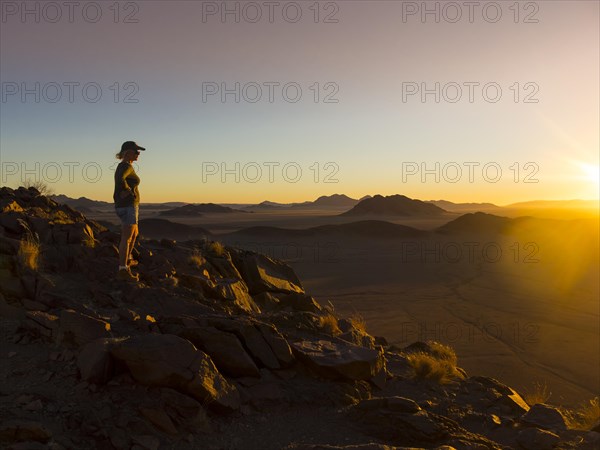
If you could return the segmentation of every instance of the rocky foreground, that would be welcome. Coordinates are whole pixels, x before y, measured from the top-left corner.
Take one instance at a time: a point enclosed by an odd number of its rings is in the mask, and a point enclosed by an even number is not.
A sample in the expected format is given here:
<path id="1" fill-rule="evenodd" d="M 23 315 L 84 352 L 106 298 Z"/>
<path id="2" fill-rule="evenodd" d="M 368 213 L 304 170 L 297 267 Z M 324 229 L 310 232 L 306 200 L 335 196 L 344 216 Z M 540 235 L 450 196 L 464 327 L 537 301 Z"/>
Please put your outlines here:
<path id="1" fill-rule="evenodd" d="M 360 320 L 337 318 L 331 306 L 324 307 L 308 294 L 290 267 L 260 254 L 200 241 L 140 240 L 134 252 L 140 283 L 116 281 L 118 235 L 67 206 L 56 203 L 33 189 L 2 187 L 0 191 L 0 447 L 11 449 L 340 449 L 449 448 L 462 449 L 600 448 L 600 430 L 575 430 L 559 409 L 543 404 L 528 405 L 516 391 L 492 378 L 469 376 L 456 366 L 448 349 L 435 343 L 416 343 L 402 350 L 366 333 Z"/>

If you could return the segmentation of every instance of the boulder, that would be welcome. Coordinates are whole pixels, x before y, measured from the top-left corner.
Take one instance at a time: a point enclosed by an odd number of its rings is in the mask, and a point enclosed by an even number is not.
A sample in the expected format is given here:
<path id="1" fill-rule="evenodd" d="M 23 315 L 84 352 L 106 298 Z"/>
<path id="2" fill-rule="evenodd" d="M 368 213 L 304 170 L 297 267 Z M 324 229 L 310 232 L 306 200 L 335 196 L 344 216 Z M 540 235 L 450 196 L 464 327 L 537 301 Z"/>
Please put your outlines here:
<path id="1" fill-rule="evenodd" d="M 391 397 L 376 397 L 362 401 L 356 406 L 359 410 L 368 411 L 375 411 L 383 408 L 391 411 L 408 413 L 411 414 L 416 413 L 422 410 L 420 406 L 413 400 L 408 398 L 397 396 Z"/>
<path id="2" fill-rule="evenodd" d="M 278 360 L 270 346 L 265 339 L 262 334 L 257 328 L 250 324 L 240 328 L 239 332 L 244 343 L 251 353 L 261 364 L 270 369 L 277 369 L 281 368 Z"/>
<path id="3" fill-rule="evenodd" d="M 356 329 L 352 329 L 341 334 L 337 337 L 339 338 L 352 343 L 359 346 L 370 348 L 375 348 L 375 341 L 373 337 L 366 333 L 360 330 Z"/>
<path id="4" fill-rule="evenodd" d="M 190 432 L 197 432 L 201 431 L 208 432 L 210 429 L 210 424 L 205 410 L 199 402 L 188 396 L 169 388 L 160 388 L 160 398 L 163 410 L 168 414 L 176 426 L 184 429 Z"/>
<path id="5" fill-rule="evenodd" d="M 276 310 L 279 306 L 279 299 L 269 292 L 263 292 L 253 296 L 253 299 L 258 306 L 264 311 L 272 311 Z"/>
<path id="6" fill-rule="evenodd" d="M 108 337 L 111 327 L 109 323 L 72 310 L 62 310 L 60 318 L 59 341 L 67 341 L 78 346 L 84 345 L 99 338 Z"/>
<path id="7" fill-rule="evenodd" d="M 236 334 L 255 361 L 270 369 L 280 369 L 281 367 L 277 357 L 259 330 L 255 327 L 253 323 L 249 321 L 222 319 L 212 319 L 208 322 L 213 326 L 223 331 L 231 332 Z"/>
<path id="8" fill-rule="evenodd" d="M 260 309 L 249 294 L 247 286 L 242 280 L 237 279 L 224 279 L 218 281 L 214 287 L 214 291 L 219 299 L 231 301 L 241 308 L 243 310 L 249 313 L 256 313 L 260 314 Z"/>
<path id="9" fill-rule="evenodd" d="M 137 450 L 140 448 L 147 450 L 159 450 L 160 444 L 160 440 L 156 436 L 150 435 L 131 435 L 132 441 L 136 444 L 131 448 Z"/>
<path id="10" fill-rule="evenodd" d="M 301 341 L 292 344 L 292 350 L 297 358 L 302 361 L 321 375 L 335 379 L 360 380 L 369 380 L 375 377 L 385 370 L 385 359 L 381 350 L 362 347 L 341 341 L 335 342 L 323 340 L 316 341 Z"/>
<path id="11" fill-rule="evenodd" d="M 567 428 L 566 419 L 558 409 L 552 406 L 541 403 L 532 406 L 530 410 L 521 417 L 521 422 L 527 424 L 547 430 L 566 430 Z"/>
<path id="12" fill-rule="evenodd" d="M 242 279 L 241 275 L 236 267 L 233 262 L 230 255 L 228 253 L 224 253 L 221 257 L 209 257 L 209 261 L 212 266 L 218 273 L 222 278 Z"/>
<path id="13" fill-rule="evenodd" d="M 59 319 L 57 316 L 41 311 L 28 311 L 26 314 L 26 319 L 24 323 L 25 327 L 38 333 L 43 336 L 53 340 L 57 339 L 59 332 Z"/>
<path id="14" fill-rule="evenodd" d="M 386 444 L 367 443 L 369 444 L 345 445 L 339 446 L 335 445 L 323 444 L 300 444 L 292 446 L 293 450 L 407 450 L 406 448 L 402 448 L 394 446 L 384 445 Z M 420 448 L 413 448 L 409 450 L 425 450 Z M 441 450 L 455 450 L 452 448 L 446 448 L 444 449 L 438 449 Z"/>
<path id="15" fill-rule="evenodd" d="M 80 352 L 77 359 L 77 365 L 79 369 L 82 380 L 101 385 L 107 383 L 111 378 L 114 368 L 114 363 L 110 352 L 111 346 L 118 340 L 112 339 L 99 339 L 85 345 Z"/>
<path id="16" fill-rule="evenodd" d="M 516 418 L 529 411 L 530 407 L 520 394 L 510 387 L 493 378 L 481 376 L 472 376 L 465 380 L 465 388 L 469 390 L 483 393 L 486 400 L 487 406 L 491 411 L 501 415 L 507 415 Z"/>
<path id="17" fill-rule="evenodd" d="M 23 209 L 15 200 L 7 199 L 0 202 L 0 213 L 17 212 L 21 212 L 24 210 Z"/>
<path id="18" fill-rule="evenodd" d="M 515 393 L 513 389 L 506 385 L 493 378 L 482 376 L 473 376 L 469 378 L 469 382 L 475 382 L 481 385 L 487 389 L 492 389 L 503 395 L 511 395 Z M 422 344 L 428 347 L 427 353 L 431 353 L 432 351 L 429 346 L 429 345 L 425 343 L 417 342 L 406 348 L 405 350 L 409 349 L 409 348 L 418 344 Z"/>
<path id="19" fill-rule="evenodd" d="M 72 264 L 71 259 L 68 253 L 65 249 L 58 246 L 45 246 L 42 250 L 42 259 L 44 263 L 44 269 L 49 272 L 64 272 L 68 271 Z"/>
<path id="20" fill-rule="evenodd" d="M 189 341 L 174 335 L 149 334 L 129 338 L 115 344 L 111 350 L 111 354 L 126 365 L 136 381 L 149 386 L 170 387 L 186 393 L 202 402 L 208 403 L 210 407 L 223 412 L 237 410 L 240 405 L 239 393 L 235 387 L 231 384 L 220 374 L 209 356 L 197 348 Z"/>
<path id="21" fill-rule="evenodd" d="M 15 320 L 20 321 L 24 321 L 26 317 L 26 312 L 23 308 L 12 305 L 6 302 L 4 295 L 0 293 L 0 318 Z"/>
<path id="22" fill-rule="evenodd" d="M 526 450 L 550 450 L 560 441 L 560 437 L 554 433 L 536 428 L 526 428 L 519 432 L 516 439 L 519 445 Z"/>
<path id="23" fill-rule="evenodd" d="M 260 323 L 257 326 L 262 335 L 278 360 L 282 367 L 286 367 L 291 365 L 295 359 L 288 343 L 284 336 L 278 331 L 276 327 L 270 324 Z"/>
<path id="24" fill-rule="evenodd" d="M 447 418 L 426 412 L 409 399 L 397 398 L 391 401 L 394 409 L 390 409 L 388 399 L 380 398 L 376 399 L 363 400 L 350 409 L 350 416 L 356 420 L 358 426 L 367 433 L 387 441 L 414 444 L 432 443 L 444 439 L 461 428 L 456 423 Z"/>
<path id="25" fill-rule="evenodd" d="M 94 242 L 94 234 L 92 229 L 87 223 L 83 222 L 78 222 L 67 226 L 68 236 L 66 241 L 70 244 L 75 244 L 90 243 Z"/>
<path id="26" fill-rule="evenodd" d="M 179 285 L 186 288 L 199 291 L 204 294 L 208 297 L 213 297 L 216 295 L 215 290 L 215 284 L 207 277 L 202 276 L 198 275 L 193 275 L 182 273 L 178 273 Z"/>
<path id="27" fill-rule="evenodd" d="M 27 297 L 39 301 L 43 294 L 54 288 L 54 283 L 47 277 L 38 272 L 35 272 L 28 269 L 22 269 L 21 280 Z"/>
<path id="28" fill-rule="evenodd" d="M 508 407 L 511 413 L 516 414 L 521 414 L 525 413 L 530 410 L 529 406 L 523 398 L 515 391 L 511 389 L 512 393 L 504 395 L 497 400 L 496 403 Z"/>
<path id="29" fill-rule="evenodd" d="M 53 225 L 51 225 L 49 220 L 45 218 L 39 217 L 28 217 L 30 228 L 33 232 L 38 234 L 41 243 L 50 244 L 52 241 L 52 229 Z"/>
<path id="30" fill-rule="evenodd" d="M 103 243 L 102 243 L 98 246 L 96 246 L 95 251 L 97 257 L 118 257 L 118 250 L 117 246 L 111 243 L 107 243 L 105 242 Z"/>
<path id="31" fill-rule="evenodd" d="M 298 277 L 290 267 L 282 262 L 273 260 L 267 256 L 248 251 L 240 250 L 232 253 L 233 262 L 238 270 L 249 289 L 251 295 L 255 295 L 267 291 L 288 293 L 293 292 L 304 293 L 304 290 Z"/>
<path id="32" fill-rule="evenodd" d="M 49 441 L 52 435 L 49 429 L 43 424 L 39 422 L 16 419 L 4 421 L 0 426 L 0 442 L 5 443 L 12 443 L 33 441 L 45 443 Z"/>
<path id="33" fill-rule="evenodd" d="M 244 349 L 240 341 L 234 334 L 221 331 L 213 327 L 207 327 L 205 328 L 190 328 L 184 329 L 178 334 L 182 337 L 190 341 L 197 347 L 210 355 L 218 369 L 222 372 L 232 376 L 236 376 L 240 377 L 245 376 L 258 377 L 260 374 L 258 368 L 252 359 Z"/>
<path id="34" fill-rule="evenodd" d="M 313 297 L 303 293 L 294 292 L 287 295 L 279 296 L 279 301 L 278 306 L 281 308 L 288 308 L 294 311 L 311 312 L 315 313 L 320 312 L 322 308 L 318 303 Z"/>
<path id="35" fill-rule="evenodd" d="M 10 211 L 0 214 L 0 225 L 7 231 L 16 235 L 20 235 L 25 232 L 26 228 L 23 222 L 26 217 L 23 212 Z"/>
<path id="36" fill-rule="evenodd" d="M 10 272 L 14 271 L 15 267 L 15 259 L 13 256 L 0 253 L 0 270 L 5 270 L 9 272 Z"/>
<path id="37" fill-rule="evenodd" d="M 175 435 L 177 434 L 177 430 L 171 419 L 167 413 L 162 409 L 141 407 L 140 410 L 141 415 L 151 422 L 156 428 L 168 434 Z"/>
<path id="38" fill-rule="evenodd" d="M 26 296 L 26 291 L 21 279 L 13 274 L 10 270 L 4 269 L 0 269 L 0 290 L 5 296 L 19 299 Z"/>
<path id="39" fill-rule="evenodd" d="M 0 235 L 0 254 L 15 255 L 17 254 L 20 244 L 19 240 Z M 2 229 L 0 226 L 0 230 Z"/>

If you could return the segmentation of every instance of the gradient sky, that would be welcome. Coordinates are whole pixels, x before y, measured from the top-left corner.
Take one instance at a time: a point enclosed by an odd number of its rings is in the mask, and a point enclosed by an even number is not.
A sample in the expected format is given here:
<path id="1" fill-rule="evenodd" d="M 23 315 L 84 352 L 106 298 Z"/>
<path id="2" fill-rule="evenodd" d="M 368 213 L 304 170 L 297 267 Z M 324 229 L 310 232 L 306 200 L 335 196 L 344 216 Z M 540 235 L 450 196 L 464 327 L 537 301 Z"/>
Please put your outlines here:
<path id="1" fill-rule="evenodd" d="M 123 141 L 133 139 L 148 149 L 137 164 L 142 202 L 168 201 L 249 203 L 267 200 L 283 202 L 312 200 L 320 195 L 343 193 L 356 198 L 369 194 L 403 194 L 413 198 L 505 203 L 538 199 L 598 198 L 599 120 L 599 3 L 595 1 L 555 1 L 521 2 L 517 24 L 511 2 L 499 2 L 503 16 L 493 24 L 494 9 L 481 10 L 488 2 L 479 2 L 470 24 L 468 7 L 458 1 L 463 17 L 455 23 L 429 15 L 424 23 L 418 13 L 403 20 L 403 12 L 424 2 L 345 1 L 319 2 L 319 22 L 314 21 L 314 1 L 298 2 L 303 17 L 295 24 L 284 19 L 281 1 L 270 24 L 268 6 L 258 2 L 264 17 L 256 23 L 247 22 L 256 12 L 248 7 L 237 24 L 233 15 L 202 17 L 209 7 L 224 8 L 223 2 L 163 1 L 121 2 L 117 23 L 110 2 L 99 2 L 103 17 L 92 24 L 96 10 L 76 8 L 70 24 L 66 6 L 59 21 L 50 24 L 57 11 L 43 2 L 25 2 L 30 9 L 40 8 L 40 24 L 32 13 L 22 18 L 21 3 L 3 1 L 0 37 L 0 78 L 2 85 L 0 140 L 3 185 L 15 187 L 26 177 L 45 180 L 56 193 L 111 201 L 115 155 Z M 403 101 L 402 89 L 405 82 L 463 85 L 463 97 L 456 103 L 412 96 Z M 256 103 L 212 96 L 203 101 L 202 89 L 205 82 L 263 86 L 263 98 Z M 464 82 L 499 83 L 503 96 L 497 103 L 485 102 L 479 87 L 471 104 Z M 296 104 L 285 100 L 279 87 L 271 104 L 264 82 L 299 83 L 303 93 Z M 434 169 L 440 163 L 440 180 L 406 173 L 410 163 Z M 84 100 L 82 85 L 97 82 L 103 95 L 96 103 Z M 332 93 L 330 82 L 337 86 L 336 103 L 314 102 L 314 83 L 319 83 L 321 96 Z M 9 94 L 14 87 L 34 89 L 39 81 L 41 100 L 37 104 L 33 95 Z M 124 103 L 123 96 L 134 92 L 124 84 L 135 82 L 137 103 Z M 524 84 L 535 83 L 537 103 L 524 103 L 523 97 L 534 92 Z M 232 172 L 221 181 L 221 164 L 234 171 L 239 162 L 239 183 Z M 64 83 L 78 82 L 72 104 Z M 62 95 L 55 104 L 47 100 L 57 95 L 52 83 L 62 84 Z M 515 104 L 513 84 L 519 83 L 521 98 Z M 466 163 L 477 163 L 471 183 Z M 457 165 L 463 168 L 462 177 L 452 184 Z M 206 174 L 207 165 L 216 164 L 219 174 Z M 492 183 L 497 166 L 503 171 L 498 182 Z M 120 98 L 114 102 L 115 83 L 119 83 Z M 137 23 L 122 23 L 129 12 Z M 268 163 L 276 164 L 270 183 Z M 329 13 L 338 23 L 323 23 Z M 292 182 L 298 166 L 302 171 L 297 182 Z M 294 5 L 287 10 L 287 19 L 293 19 Z M 446 9 L 447 18 L 453 18 L 456 10 Z M 523 23 L 528 14 L 538 23 Z M 427 2 L 427 8 L 435 9 L 437 2 Z M 525 183 L 526 175 L 538 183 Z M 231 10 L 237 2 L 225 2 Z M 68 166 L 75 167 L 70 180 Z M 262 167 L 260 178 L 254 168 Z"/>

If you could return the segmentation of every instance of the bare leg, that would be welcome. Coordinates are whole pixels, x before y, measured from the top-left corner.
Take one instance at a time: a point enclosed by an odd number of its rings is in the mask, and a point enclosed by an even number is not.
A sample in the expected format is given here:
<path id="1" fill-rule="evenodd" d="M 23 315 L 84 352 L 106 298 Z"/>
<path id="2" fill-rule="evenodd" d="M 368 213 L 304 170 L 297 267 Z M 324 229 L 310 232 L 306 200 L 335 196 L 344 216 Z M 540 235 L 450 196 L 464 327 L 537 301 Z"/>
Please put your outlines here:
<path id="1" fill-rule="evenodd" d="M 133 229 L 130 241 L 128 248 L 128 252 L 127 261 L 131 260 L 132 258 L 132 251 L 135 245 L 136 240 L 139 233 L 138 232 L 138 224 L 130 226 L 133 228 Z"/>
<path id="2" fill-rule="evenodd" d="M 121 240 L 119 246 L 119 266 L 126 266 L 129 257 L 130 251 L 130 244 L 132 248 L 132 238 L 133 234 L 137 229 L 137 225 L 122 225 Z"/>

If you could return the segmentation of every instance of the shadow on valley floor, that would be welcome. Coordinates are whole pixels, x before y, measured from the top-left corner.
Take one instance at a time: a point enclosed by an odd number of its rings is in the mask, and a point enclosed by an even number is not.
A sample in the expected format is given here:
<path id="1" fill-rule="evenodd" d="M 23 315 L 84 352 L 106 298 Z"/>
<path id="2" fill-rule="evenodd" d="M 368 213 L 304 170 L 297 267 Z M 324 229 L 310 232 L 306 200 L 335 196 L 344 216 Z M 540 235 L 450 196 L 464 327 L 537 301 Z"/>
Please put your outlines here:
<path id="1" fill-rule="evenodd" d="M 572 404 L 594 397 L 600 384 L 600 371 L 597 364 L 600 353 L 599 333 L 598 229 L 595 221 L 561 221 L 526 219 L 505 222 L 492 219 L 489 225 L 471 229 L 471 223 L 460 229 L 455 224 L 438 232 L 423 232 L 404 227 L 377 224 L 368 232 L 363 224 L 308 231 L 255 228 L 218 237 L 222 242 L 262 253 L 285 261 L 293 267 L 309 291 L 325 304 L 330 301 L 343 316 L 358 312 L 366 319 L 369 332 L 403 345 L 419 340 L 433 339 L 454 346 L 464 368 L 471 372 L 502 378 L 526 391 L 532 389 L 532 380 L 547 384 L 552 394 L 552 401 Z"/>

